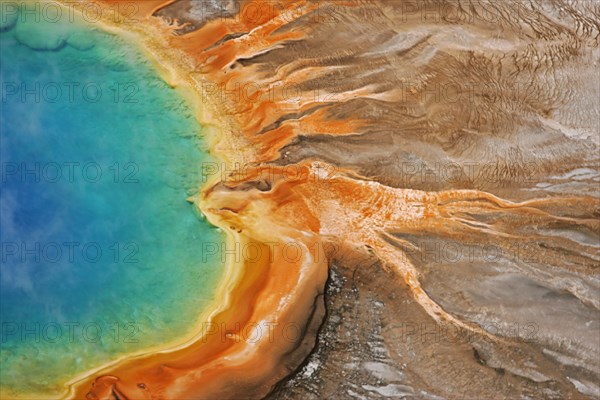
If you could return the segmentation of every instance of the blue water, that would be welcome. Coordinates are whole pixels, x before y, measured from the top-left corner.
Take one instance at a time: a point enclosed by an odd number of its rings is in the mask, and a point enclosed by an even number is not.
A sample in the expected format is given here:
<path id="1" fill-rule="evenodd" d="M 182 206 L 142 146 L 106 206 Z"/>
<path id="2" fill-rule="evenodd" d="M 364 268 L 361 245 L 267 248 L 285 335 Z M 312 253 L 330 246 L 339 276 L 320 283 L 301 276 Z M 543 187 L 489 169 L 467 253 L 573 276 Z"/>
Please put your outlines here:
<path id="1" fill-rule="evenodd" d="M 189 334 L 202 310 L 210 303 L 221 271 L 220 260 L 202 255 L 203 243 L 220 241 L 221 235 L 200 217 L 185 199 L 199 190 L 201 163 L 208 160 L 192 110 L 177 91 L 165 84 L 139 50 L 131 43 L 80 22 L 38 23 L 33 17 L 2 22 L 0 74 L 2 93 L 0 128 L 1 139 L 2 187 L 0 195 L 2 258 L 0 284 L 2 335 L 0 385 L 15 393 L 60 393 L 65 382 L 75 375 L 125 354 L 165 343 Z"/>

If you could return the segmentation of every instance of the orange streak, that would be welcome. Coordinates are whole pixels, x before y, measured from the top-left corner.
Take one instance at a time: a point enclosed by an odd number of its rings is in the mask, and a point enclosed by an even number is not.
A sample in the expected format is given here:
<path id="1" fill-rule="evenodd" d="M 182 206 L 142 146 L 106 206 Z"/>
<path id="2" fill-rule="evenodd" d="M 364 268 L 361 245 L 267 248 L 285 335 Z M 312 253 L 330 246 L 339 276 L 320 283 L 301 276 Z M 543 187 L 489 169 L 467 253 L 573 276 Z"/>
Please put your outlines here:
<path id="1" fill-rule="evenodd" d="M 154 12 L 172 1 L 138 1 L 145 20 L 136 28 L 149 43 L 156 34 L 170 48 L 183 52 L 181 69 L 200 97 L 209 99 L 200 112 L 209 114 L 209 122 L 223 129 L 214 148 L 222 158 L 256 166 L 245 170 L 243 176 L 214 181 L 195 201 L 212 223 L 220 227 L 229 235 L 228 244 L 260 248 L 263 255 L 254 261 L 244 257 L 228 266 L 229 275 L 222 304 L 209 318 L 210 327 L 226 325 L 228 330 L 203 331 L 191 342 L 173 349 L 123 360 L 87 375 L 72 385 L 69 397 L 75 399 L 115 399 L 251 398 L 264 396 L 276 382 L 290 372 L 287 360 L 302 338 L 285 338 L 285 327 L 290 324 L 305 330 L 317 296 L 322 292 L 327 276 L 327 261 L 323 253 L 323 241 L 332 237 L 340 243 L 359 248 L 371 248 L 387 268 L 393 271 L 410 289 L 415 298 L 435 320 L 450 322 L 466 329 L 473 328 L 444 312 L 420 287 L 418 272 L 402 251 L 391 245 L 391 232 L 425 230 L 445 232 L 473 229 L 450 217 L 452 213 L 471 208 L 493 213 L 500 208 L 517 216 L 526 207 L 540 207 L 548 203 L 511 205 L 485 193 L 474 191 L 431 193 L 407 189 L 393 189 L 323 163 L 309 162 L 283 167 L 264 164 L 279 157 L 281 149 L 299 136 L 320 135 L 342 136 L 360 134 L 367 121 L 335 119 L 330 111 L 331 106 L 358 98 L 377 98 L 378 94 L 367 88 L 332 95 L 301 90 L 298 84 L 324 74 L 328 69 L 321 67 L 298 68 L 305 60 L 299 60 L 277 70 L 274 77 L 261 72 L 250 60 L 288 43 L 306 38 L 309 28 L 284 31 L 279 29 L 314 11 L 318 3 L 302 0 L 282 2 L 284 10 L 291 6 L 296 10 L 292 17 L 278 9 L 254 19 L 250 17 L 250 8 L 267 6 L 273 2 L 254 0 L 245 2 L 240 15 L 210 21 L 196 31 L 183 35 L 173 35 L 173 28 L 151 17 Z M 240 337 L 260 323 L 273 324 L 273 336 L 263 334 L 254 342 Z M 297 258 L 285 253 L 287 244 L 301 250 Z M 277 89 L 279 85 L 298 88 L 295 96 Z M 129 2 L 104 0 L 101 4 L 110 7 Z M 270 184 L 267 189 L 256 189 L 261 182 Z"/>

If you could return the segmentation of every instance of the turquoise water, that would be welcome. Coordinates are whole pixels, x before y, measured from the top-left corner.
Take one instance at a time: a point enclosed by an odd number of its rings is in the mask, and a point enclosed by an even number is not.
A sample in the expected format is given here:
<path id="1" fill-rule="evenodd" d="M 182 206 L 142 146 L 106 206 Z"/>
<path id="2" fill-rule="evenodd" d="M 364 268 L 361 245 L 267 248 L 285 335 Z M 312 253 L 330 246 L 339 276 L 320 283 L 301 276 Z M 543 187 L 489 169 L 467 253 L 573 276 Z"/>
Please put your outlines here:
<path id="1" fill-rule="evenodd" d="M 219 259 L 203 257 L 202 243 L 220 241 L 220 233 L 208 225 L 185 199 L 201 186 L 200 162 L 208 160 L 192 110 L 179 94 L 163 82 L 149 63 L 134 45 L 97 29 L 93 24 L 62 22 L 52 23 L 29 15 L 2 19 L 0 77 L 2 86 L 1 133 L 2 189 L 0 196 L 2 256 L 0 287 L 2 328 L 0 381 L 2 388 L 17 392 L 60 393 L 64 383 L 75 375 L 127 353 L 139 351 L 186 336 L 212 298 L 221 271 Z"/>

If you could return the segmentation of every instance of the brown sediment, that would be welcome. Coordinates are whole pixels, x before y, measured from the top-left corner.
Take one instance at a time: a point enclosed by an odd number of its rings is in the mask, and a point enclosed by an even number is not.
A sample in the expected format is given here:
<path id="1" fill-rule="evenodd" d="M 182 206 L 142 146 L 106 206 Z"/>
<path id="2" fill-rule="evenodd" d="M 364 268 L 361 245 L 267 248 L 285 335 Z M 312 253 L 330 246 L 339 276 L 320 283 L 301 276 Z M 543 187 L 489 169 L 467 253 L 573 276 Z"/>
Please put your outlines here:
<path id="1" fill-rule="evenodd" d="M 487 345 L 472 345 L 482 368 L 507 370 L 513 375 L 506 385 L 527 380 L 540 384 L 552 380 L 552 396 L 576 397 L 599 371 L 591 356 L 600 350 L 583 337 L 568 353 L 584 360 L 584 367 L 567 366 L 557 373 L 544 351 L 559 349 L 551 335 L 535 345 L 523 345 L 518 338 L 486 331 L 477 320 L 459 311 L 450 312 L 435 283 L 426 291 L 422 282 L 433 276 L 414 255 L 420 237 L 493 244 L 508 254 L 517 246 L 525 257 L 541 256 L 541 262 L 524 264 L 517 259 L 510 261 L 523 276 L 569 295 L 596 312 L 600 306 L 597 296 L 598 249 L 587 241 L 548 234 L 555 229 L 597 239 L 600 206 L 592 178 L 577 186 L 561 185 L 559 176 L 580 167 L 597 167 L 596 124 L 586 116 L 598 116 L 598 107 L 581 96 L 598 94 L 598 89 L 586 87 L 584 79 L 563 77 L 560 72 L 572 68 L 589 77 L 593 68 L 578 61 L 597 62 L 599 29 L 597 9 L 568 10 L 572 18 L 563 25 L 542 8 L 524 7 L 516 18 L 506 18 L 511 6 L 479 3 L 471 8 L 480 14 L 489 6 L 503 16 L 496 21 L 453 23 L 447 20 L 424 21 L 404 6 L 412 2 L 358 1 L 244 1 L 224 12 L 206 8 L 201 18 L 192 13 L 193 1 L 140 1 L 136 24 L 113 21 L 112 26 L 136 33 L 171 76 L 167 80 L 194 89 L 200 121 L 210 127 L 211 152 L 225 164 L 194 200 L 211 222 L 226 231 L 230 248 L 251 249 L 261 256 L 241 255 L 239 261 L 230 263 L 218 296 L 221 302 L 205 318 L 206 323 L 191 341 L 165 350 L 127 358 L 77 378 L 70 387 L 69 399 L 113 399 L 262 398 L 307 356 L 322 316 L 322 298 L 330 260 L 339 260 L 349 270 L 367 256 L 375 257 L 391 284 L 403 289 L 420 308 L 418 319 L 472 333 Z M 474 165 L 474 175 L 437 182 L 406 180 L 398 166 L 416 160 L 430 167 L 438 160 L 456 163 L 462 171 Z M 481 85 L 492 82 L 503 92 L 473 94 L 469 86 L 458 86 L 470 101 L 433 100 L 423 95 L 442 84 L 464 82 Z M 433 377 L 429 383 L 422 375 L 416 380 L 432 393 L 452 397 Z M 470 4 L 452 1 L 427 3 L 467 9 Z M 512 90 L 519 81 L 537 88 L 532 92 Z M 96 2 L 106 8 L 132 2 L 103 0 Z M 474 161 L 495 163 L 493 174 Z M 573 103 L 587 112 L 562 113 L 560 109 L 575 110 Z M 583 376 L 575 388 L 572 375 Z M 528 367 L 515 368 L 515 358 Z M 583 17 L 586 10 L 595 17 Z"/>

